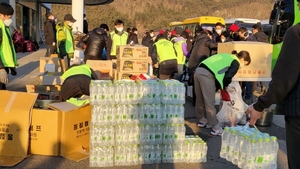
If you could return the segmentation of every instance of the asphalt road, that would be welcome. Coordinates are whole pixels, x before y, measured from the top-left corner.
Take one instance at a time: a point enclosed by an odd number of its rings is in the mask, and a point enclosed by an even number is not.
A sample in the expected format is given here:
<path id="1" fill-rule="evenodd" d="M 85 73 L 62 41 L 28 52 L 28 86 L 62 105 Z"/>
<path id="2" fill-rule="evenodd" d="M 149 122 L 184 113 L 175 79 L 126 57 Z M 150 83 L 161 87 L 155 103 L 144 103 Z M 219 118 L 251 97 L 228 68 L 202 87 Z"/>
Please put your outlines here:
<path id="1" fill-rule="evenodd" d="M 199 128 L 196 124 L 197 120 L 195 117 L 195 108 L 191 104 L 190 99 L 187 99 L 187 103 L 185 105 L 185 117 L 186 135 L 192 135 L 197 134 L 207 143 L 208 147 L 207 162 L 203 163 L 185 163 L 163 164 L 143 165 L 120 167 L 109 167 L 106 169 L 197 169 L 235 169 L 239 167 L 219 157 L 221 142 L 221 137 L 217 136 L 211 136 L 209 133 L 211 129 Z M 39 73 L 39 58 L 45 55 L 45 49 L 39 49 L 41 50 L 31 53 L 22 53 L 18 54 L 19 65 L 17 77 L 10 77 L 10 82 L 7 86 L 8 90 L 19 91 L 26 91 L 25 84 L 39 84 L 40 80 L 37 76 Z M 71 161 L 62 157 L 56 157 L 36 155 L 31 155 L 20 163 L 13 167 L 0 167 L 1 168 L 30 169 L 82 169 L 89 168 L 89 158 L 78 162 Z M 259 127 L 260 131 L 269 133 L 270 135 L 277 136 L 279 144 L 278 159 L 278 169 L 288 169 L 287 163 L 284 121 L 283 116 L 278 115 L 274 115 L 273 124 L 269 127 Z"/>

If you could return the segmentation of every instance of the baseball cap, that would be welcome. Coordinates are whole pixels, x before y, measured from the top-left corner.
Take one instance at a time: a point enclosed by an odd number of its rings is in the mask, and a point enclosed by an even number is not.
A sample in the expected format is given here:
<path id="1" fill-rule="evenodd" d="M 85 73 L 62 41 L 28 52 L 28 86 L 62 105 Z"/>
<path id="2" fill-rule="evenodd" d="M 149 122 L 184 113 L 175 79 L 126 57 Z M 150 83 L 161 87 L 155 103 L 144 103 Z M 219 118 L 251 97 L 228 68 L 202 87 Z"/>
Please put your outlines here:
<path id="1" fill-rule="evenodd" d="M 71 14 L 66 14 L 64 17 L 64 21 L 70 21 L 74 23 L 75 21 L 76 23 L 76 21 Z"/>
<path id="2" fill-rule="evenodd" d="M 239 26 L 235 24 L 232 24 L 229 29 L 231 31 L 235 32 L 239 30 Z"/>

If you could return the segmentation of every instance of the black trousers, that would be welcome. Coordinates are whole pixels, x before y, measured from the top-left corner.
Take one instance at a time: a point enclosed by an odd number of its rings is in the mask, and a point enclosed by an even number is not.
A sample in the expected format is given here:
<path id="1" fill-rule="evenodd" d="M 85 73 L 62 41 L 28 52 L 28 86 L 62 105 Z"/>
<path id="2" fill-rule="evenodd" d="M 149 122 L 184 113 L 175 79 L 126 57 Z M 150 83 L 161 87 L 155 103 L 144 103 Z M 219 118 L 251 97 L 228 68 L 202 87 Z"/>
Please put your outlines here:
<path id="1" fill-rule="evenodd" d="M 300 117 L 295 117 L 285 116 L 286 128 L 286 137 L 287 153 L 288 163 L 289 169 L 299 169 L 300 165 L 300 158 L 299 154 L 300 150 Z"/>

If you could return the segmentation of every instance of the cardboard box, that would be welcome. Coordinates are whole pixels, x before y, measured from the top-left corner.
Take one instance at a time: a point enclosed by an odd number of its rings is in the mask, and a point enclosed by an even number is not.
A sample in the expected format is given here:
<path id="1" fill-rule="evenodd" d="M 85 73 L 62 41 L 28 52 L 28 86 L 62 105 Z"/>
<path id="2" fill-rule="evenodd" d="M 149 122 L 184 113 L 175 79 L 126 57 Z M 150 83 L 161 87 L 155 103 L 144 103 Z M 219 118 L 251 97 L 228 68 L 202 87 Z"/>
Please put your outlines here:
<path id="1" fill-rule="evenodd" d="M 63 81 L 61 77 L 61 73 L 59 72 L 51 72 L 47 73 L 42 76 L 41 75 L 42 81 L 42 85 L 62 85 L 63 83 Z"/>
<path id="2" fill-rule="evenodd" d="M 86 64 L 90 65 L 90 67 L 94 70 L 97 75 L 99 79 L 103 79 L 108 80 L 113 78 L 112 65 L 112 61 L 106 60 L 105 61 L 101 60 L 87 60 Z"/>
<path id="3" fill-rule="evenodd" d="M 58 54 L 51 54 L 50 57 L 53 58 L 58 58 Z"/>
<path id="4" fill-rule="evenodd" d="M 27 93 L 21 92 L 13 92 L 1 90 L 0 93 L 1 97 L 0 108 L 0 129 L 1 127 L 0 134 L 0 166 L 13 166 L 17 164 L 27 157 L 28 153 L 29 137 L 29 129 L 30 125 L 32 108 L 38 94 Z"/>
<path id="5" fill-rule="evenodd" d="M 142 73 L 131 73 L 133 72 L 129 73 L 126 73 L 118 72 L 116 78 L 116 80 L 126 80 L 124 79 L 129 80 L 131 75 L 138 76 Z"/>
<path id="6" fill-rule="evenodd" d="M 60 59 L 57 57 L 53 57 L 56 55 L 52 56 L 52 55 L 49 57 L 41 57 L 39 63 L 40 61 L 40 72 L 47 72 L 45 71 L 52 72 L 61 72 L 61 68 L 62 70 L 60 63 Z M 64 64 L 66 70 L 68 67 L 68 61 L 67 57 L 65 57 L 62 64 Z M 50 65 L 51 68 L 50 69 L 49 68 Z M 48 68 L 50 70 L 47 70 L 47 69 Z"/>
<path id="7" fill-rule="evenodd" d="M 46 72 L 47 70 L 46 71 L 47 66 L 52 65 L 53 65 L 54 69 L 54 71 L 47 71 L 50 72 L 58 72 L 58 68 L 60 67 L 59 58 L 51 57 L 41 57 L 40 60 L 40 72 Z"/>
<path id="8" fill-rule="evenodd" d="M 126 59 L 118 60 L 117 65 L 117 71 L 120 72 L 132 72 L 147 73 L 148 71 L 148 58 L 144 59 Z"/>
<path id="9" fill-rule="evenodd" d="M 89 152 L 88 152 L 90 140 L 90 132 L 89 134 L 90 128 L 91 112 L 91 108 L 90 104 L 79 107 L 72 104 L 65 102 L 60 103 L 52 103 L 49 107 L 62 112 L 62 117 L 61 140 L 60 151 L 60 155 L 66 158 L 74 161 L 78 161 L 89 157 Z"/>
<path id="10" fill-rule="evenodd" d="M 117 46 L 117 53 L 116 55 L 118 60 L 121 59 L 147 59 L 148 57 L 148 47 L 142 46 L 119 46 L 121 45 Z"/>
<path id="11" fill-rule="evenodd" d="M 30 130 L 30 136 L 29 153 L 33 154 L 44 155 L 55 156 L 59 156 L 60 154 L 60 144 L 62 124 L 62 116 L 61 111 L 51 110 L 40 109 L 34 108 L 32 112 L 32 118 Z"/>
<path id="12" fill-rule="evenodd" d="M 90 132 L 89 134 L 90 128 L 91 108 L 90 104 L 79 107 L 69 103 L 65 102 L 61 102 L 59 103 L 53 103 L 48 106 L 53 110 L 34 109 L 32 116 L 32 125 L 30 133 L 31 137 L 30 152 L 33 154 L 60 156 L 75 161 L 79 161 L 89 157 L 88 148 L 89 150 Z M 48 122 L 51 118 L 51 123 Z"/>
<path id="13" fill-rule="evenodd" d="M 240 41 L 232 41 L 234 42 L 220 43 L 218 45 L 218 53 L 231 53 L 235 49 L 238 53 L 242 50 L 248 51 L 250 55 L 251 59 L 251 64 L 247 66 L 242 67 L 235 76 L 234 78 L 241 78 L 245 79 L 250 78 L 254 81 L 259 81 L 260 78 L 271 78 L 271 74 L 272 56 L 273 45 L 271 44 L 258 42 Z"/>

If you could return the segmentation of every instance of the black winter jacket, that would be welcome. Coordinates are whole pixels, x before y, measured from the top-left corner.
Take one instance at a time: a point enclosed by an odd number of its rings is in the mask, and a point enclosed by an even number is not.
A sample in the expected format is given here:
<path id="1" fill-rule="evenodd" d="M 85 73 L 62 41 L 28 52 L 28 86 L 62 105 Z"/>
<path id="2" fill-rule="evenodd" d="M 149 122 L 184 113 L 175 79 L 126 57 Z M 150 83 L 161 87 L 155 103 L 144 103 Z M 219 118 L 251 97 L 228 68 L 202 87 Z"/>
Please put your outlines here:
<path id="1" fill-rule="evenodd" d="M 44 31 L 45 41 L 46 45 L 52 45 L 54 41 L 55 43 L 56 41 L 56 30 L 54 21 L 48 20 L 44 22 Z"/>
<path id="2" fill-rule="evenodd" d="M 189 60 L 188 66 L 189 70 L 193 70 L 194 69 L 205 59 L 211 55 L 211 50 L 217 50 L 217 43 L 216 43 L 212 40 L 205 34 L 200 34 L 202 35 L 198 35 L 195 39 Z"/>
<path id="3" fill-rule="evenodd" d="M 264 32 L 258 32 L 254 34 L 253 34 L 249 37 L 249 41 L 254 41 L 268 43 L 269 42 L 268 37 Z"/>
<path id="4" fill-rule="evenodd" d="M 149 35 L 147 35 L 147 36 L 143 38 L 142 42 L 142 46 L 143 45 L 147 47 L 148 47 L 148 56 L 151 56 L 152 51 L 154 43 L 154 41 L 153 41 L 151 36 Z"/>
<path id="5" fill-rule="evenodd" d="M 97 57 L 97 58 L 102 59 L 103 49 L 106 48 L 107 41 L 108 37 L 106 31 L 101 28 L 95 28 L 83 37 L 82 37 L 81 41 L 85 44 L 87 45 L 84 54 L 87 55 Z"/>
<path id="6" fill-rule="evenodd" d="M 127 40 L 127 44 L 131 44 L 130 43 L 132 40 L 134 44 L 139 44 L 138 41 L 138 39 L 137 34 L 133 33 L 131 33 L 128 38 Z"/>
<path id="7" fill-rule="evenodd" d="M 300 117 L 300 65 L 300 59 L 299 55 L 300 51 L 299 45 L 300 41 L 300 24 L 298 24 L 293 26 L 289 28 L 284 36 L 283 43 L 282 47 L 274 68 L 272 72 L 272 79 L 270 83 L 267 91 L 264 95 L 259 97 L 257 102 L 253 106 L 255 110 L 262 112 L 264 109 L 269 107 L 273 104 L 277 104 L 276 108 L 276 112 L 287 116 L 296 117 Z"/>

